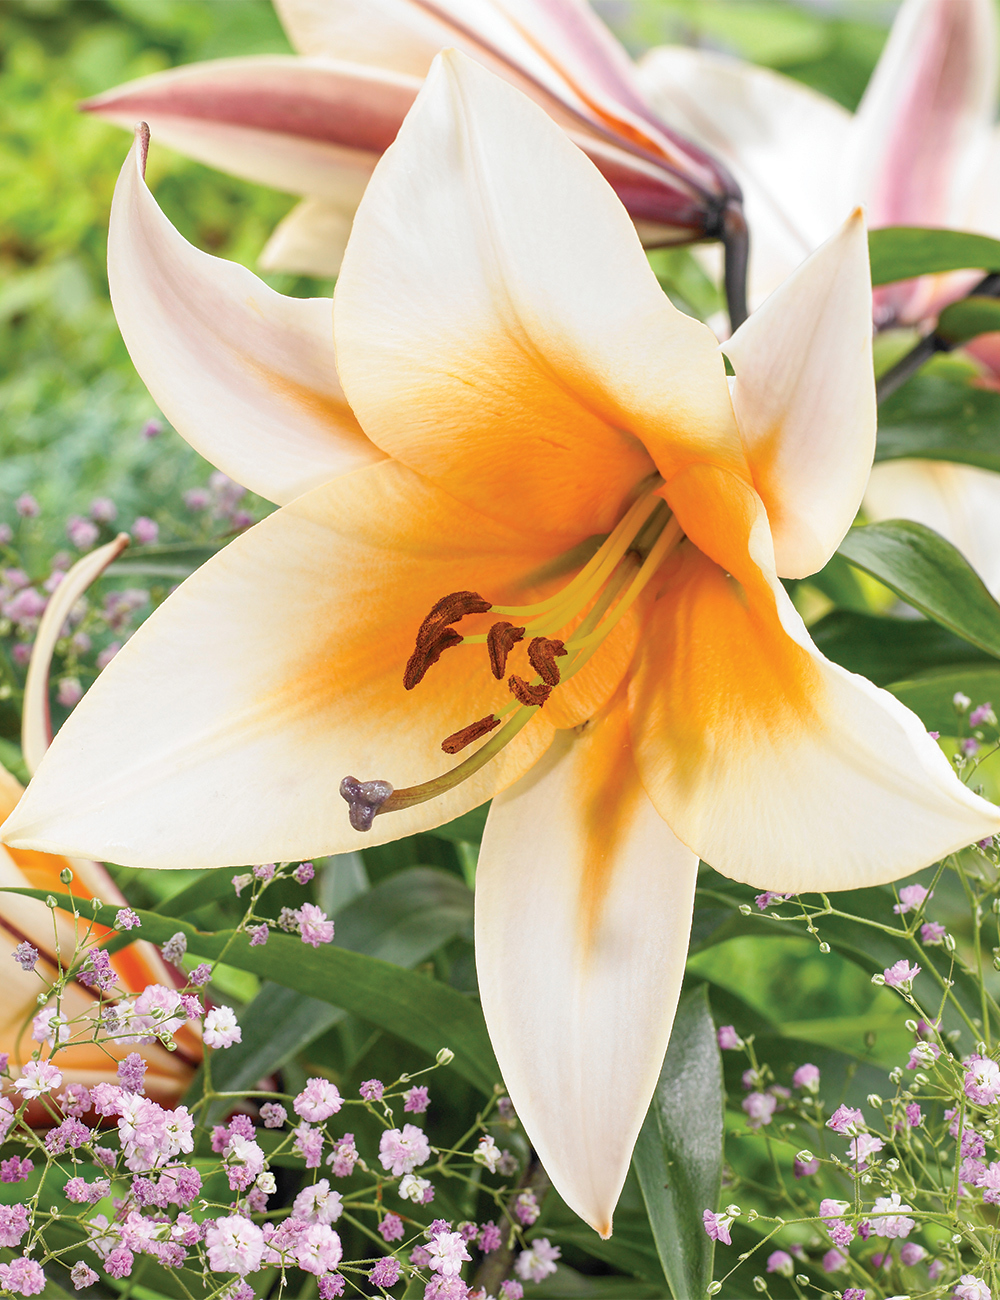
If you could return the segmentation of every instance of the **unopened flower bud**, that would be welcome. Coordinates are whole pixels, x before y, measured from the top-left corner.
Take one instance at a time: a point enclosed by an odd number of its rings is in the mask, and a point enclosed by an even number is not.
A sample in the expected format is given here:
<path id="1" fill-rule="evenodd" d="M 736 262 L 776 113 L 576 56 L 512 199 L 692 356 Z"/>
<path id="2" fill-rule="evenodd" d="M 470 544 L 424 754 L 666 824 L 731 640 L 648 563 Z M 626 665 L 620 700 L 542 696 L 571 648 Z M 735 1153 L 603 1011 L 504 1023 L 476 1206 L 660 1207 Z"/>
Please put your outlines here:
<path id="1" fill-rule="evenodd" d="M 905 1021 L 905 1026 L 907 1030 L 913 1033 L 917 1032 L 918 1026 L 917 1022 L 911 1018 Z"/>
<path id="2" fill-rule="evenodd" d="M 51 894 L 46 897 L 45 902 L 47 907 L 54 910 L 58 905 L 56 898 Z"/>
<path id="3" fill-rule="evenodd" d="M 710 1283 L 706 1290 L 706 1294 L 713 1296 L 718 1294 L 722 1289 L 722 1282 L 715 1280 Z"/>
<path id="4" fill-rule="evenodd" d="M 950 934 L 946 934 L 943 941 L 945 949 L 950 953 L 954 953 L 956 949 L 956 943 L 954 937 Z"/>
<path id="5" fill-rule="evenodd" d="M 871 976 L 871 983 L 878 985 L 885 985 L 885 978 L 883 974 L 878 972 Z"/>
<path id="6" fill-rule="evenodd" d="M 733 1204 L 731 1204 L 726 1207 L 726 1214 L 734 1218 L 736 1218 L 740 1216 L 742 1212 L 740 1206 Z"/>
<path id="7" fill-rule="evenodd" d="M 795 1280 L 801 1287 L 809 1284 L 810 1280 L 808 1276 L 803 1274 L 797 1274 Z"/>
<path id="8" fill-rule="evenodd" d="M 867 1099 L 869 1106 L 876 1109 L 880 1109 L 883 1104 L 883 1100 L 877 1093 L 872 1093 L 868 1095 Z"/>
<path id="9" fill-rule="evenodd" d="M 742 904 L 739 909 L 740 913 L 745 916 L 749 916 L 752 910 L 749 904 Z"/>
<path id="10" fill-rule="evenodd" d="M 440 1066 L 449 1065 L 454 1059 L 454 1053 L 451 1049 L 443 1048 L 438 1051 L 436 1058 L 436 1063 Z"/>
<path id="11" fill-rule="evenodd" d="M 796 1154 L 795 1159 L 801 1163 L 806 1164 L 810 1163 L 814 1158 L 813 1153 L 807 1149 L 803 1149 Z"/>
<path id="12" fill-rule="evenodd" d="M 971 704 L 971 700 L 969 696 L 960 691 L 953 695 L 952 703 L 956 712 L 963 715 L 969 708 Z"/>
<path id="13" fill-rule="evenodd" d="M 747 1218 L 748 1222 L 753 1222 L 759 1217 L 758 1213 L 755 1209 L 751 1209 L 747 1214 Z"/>
<path id="14" fill-rule="evenodd" d="M 951 1240 L 952 1244 L 957 1244 L 961 1243 L 963 1239 L 961 1234 L 957 1233 L 951 1235 Z"/>
<path id="15" fill-rule="evenodd" d="M 895 1158 L 890 1158 L 886 1163 L 885 1167 L 891 1174 L 899 1170 L 899 1161 Z"/>
<path id="16" fill-rule="evenodd" d="M 753 1279 L 753 1284 L 756 1290 L 762 1293 L 766 1291 L 767 1287 L 766 1280 L 761 1275 L 756 1275 Z"/>
<path id="17" fill-rule="evenodd" d="M 269 1171 L 263 1171 L 256 1180 L 255 1186 L 258 1190 L 268 1195 L 273 1194 L 276 1190 L 277 1186 L 275 1177 L 273 1173 Z"/>
<path id="18" fill-rule="evenodd" d="M 889 1079 L 893 1084 L 898 1085 L 902 1079 L 902 1071 L 901 1067 L 896 1067 L 889 1073 Z"/>
<path id="19" fill-rule="evenodd" d="M 70 884 L 73 879 L 73 872 L 68 866 L 60 872 L 59 878 L 62 884 Z"/>
<path id="20" fill-rule="evenodd" d="M 927 1085 L 929 1082 L 928 1076 L 927 1076 L 921 1072 L 917 1072 L 914 1077 L 914 1081 L 917 1085 L 922 1087 Z"/>
<path id="21" fill-rule="evenodd" d="M 820 953 L 825 954 L 829 954 L 831 950 L 830 945 L 826 941 L 822 941 L 819 945 L 819 949 Z"/>

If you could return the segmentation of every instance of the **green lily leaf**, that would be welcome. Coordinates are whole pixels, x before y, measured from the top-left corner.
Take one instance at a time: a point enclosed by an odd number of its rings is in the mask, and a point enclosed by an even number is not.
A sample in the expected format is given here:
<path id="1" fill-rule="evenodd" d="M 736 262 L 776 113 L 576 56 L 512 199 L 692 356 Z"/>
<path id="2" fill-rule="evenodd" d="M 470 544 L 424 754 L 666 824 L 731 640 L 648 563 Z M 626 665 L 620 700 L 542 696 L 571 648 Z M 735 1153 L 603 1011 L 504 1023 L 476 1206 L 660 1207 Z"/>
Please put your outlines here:
<path id="1" fill-rule="evenodd" d="M 869 231 L 869 246 L 873 286 L 881 285 L 922 275 L 964 269 L 981 269 L 985 271 L 1000 271 L 1000 242 L 982 235 L 948 229 L 898 226 Z"/>
<path id="2" fill-rule="evenodd" d="M 1000 608 L 976 573 L 958 550 L 933 530 L 912 521 L 898 520 L 852 528 L 839 546 L 839 554 L 886 585 L 917 610 L 992 656 L 1000 658 Z"/>
<path id="3" fill-rule="evenodd" d="M 405 870 L 375 886 L 336 913 L 336 941 L 338 946 L 410 968 L 427 959 L 438 947 L 470 929 L 473 912 L 472 894 L 454 874 L 436 869 L 419 867 Z M 214 1059 L 212 1075 L 216 1089 L 232 1092 L 247 1087 L 276 1070 L 348 1014 L 343 1008 L 274 982 L 266 982 L 241 1018 L 243 1040 Z M 192 1087 L 191 1102 L 201 1094 L 200 1077 Z"/>
<path id="4" fill-rule="evenodd" d="M 954 668 L 914 679 L 897 681 L 889 685 L 888 689 L 920 718 L 926 727 L 947 736 L 964 736 L 969 734 L 967 715 L 957 714 L 952 702 L 956 693 L 961 692 L 969 696 L 974 705 L 996 701 L 996 707 L 1000 710 L 1000 665 L 992 668 Z M 1000 736 L 996 725 L 982 724 L 975 729 L 982 733 L 985 740 L 994 744 Z"/>
<path id="5" fill-rule="evenodd" d="M 441 982 L 371 956 L 328 944 L 316 950 L 294 937 L 273 933 L 266 946 L 252 948 L 246 935 L 229 931 L 206 933 L 181 920 L 137 909 L 142 931 L 133 935 L 161 945 L 180 929 L 186 936 L 189 952 L 208 959 L 224 957 L 225 963 L 272 981 L 278 974 L 282 985 L 354 1014 L 433 1055 L 444 1046 L 454 1051 L 453 1069 L 489 1096 L 500 1076 L 479 1005 Z M 45 900 L 48 891 L 17 889 L 4 891 Z M 55 895 L 58 906 L 73 910 L 73 901 L 66 895 Z"/>
<path id="6" fill-rule="evenodd" d="M 965 342 L 981 334 L 1000 330 L 1000 300 L 992 297 L 973 295 L 949 305 L 940 315 L 936 329 L 937 334 L 953 344 Z"/>
<path id="7" fill-rule="evenodd" d="M 712 1275 L 714 1244 L 703 1229 L 702 1211 L 716 1206 L 722 1181 L 724 1096 L 721 1060 L 705 985 L 682 995 L 661 1073 L 633 1157 L 661 1263 L 675 1300 L 703 1295 Z"/>
<path id="8" fill-rule="evenodd" d="M 967 663 L 973 671 L 995 662 L 991 656 L 934 622 L 881 616 L 845 610 L 835 610 L 810 626 L 810 633 L 816 645 L 826 657 L 853 672 L 859 673 L 881 686 L 931 670 L 948 667 L 960 672 Z"/>
<path id="9" fill-rule="evenodd" d="M 161 577 L 173 579 L 184 579 L 222 550 L 222 544 L 180 544 L 156 545 L 128 548 L 106 571 L 107 576 L 148 577 Z"/>
<path id="10" fill-rule="evenodd" d="M 876 461 L 910 458 L 950 461 L 972 465 L 1000 472 L 1000 393 L 973 385 L 977 372 L 961 358 L 940 356 L 933 359 L 880 406 Z"/>

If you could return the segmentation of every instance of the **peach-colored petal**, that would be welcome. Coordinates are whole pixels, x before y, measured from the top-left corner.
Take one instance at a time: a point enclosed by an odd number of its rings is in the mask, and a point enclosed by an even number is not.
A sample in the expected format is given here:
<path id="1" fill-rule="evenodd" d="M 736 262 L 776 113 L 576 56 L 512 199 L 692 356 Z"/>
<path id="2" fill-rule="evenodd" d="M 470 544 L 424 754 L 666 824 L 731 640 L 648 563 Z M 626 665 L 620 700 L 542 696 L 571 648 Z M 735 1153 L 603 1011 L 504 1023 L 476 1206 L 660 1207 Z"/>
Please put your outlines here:
<path id="1" fill-rule="evenodd" d="M 458 53 L 441 55 L 397 141 L 381 161 L 362 203 L 335 294 L 334 320 L 340 373 L 352 405 L 370 438 L 385 451 L 433 478 L 469 505 L 565 543 L 609 530 L 640 481 L 656 466 L 665 474 L 697 454 L 743 463 L 721 363 L 709 330 L 671 307 L 652 275 L 624 210 L 592 166 L 540 110 L 510 87 Z"/>
<path id="2" fill-rule="evenodd" d="M 351 232 L 356 204 L 338 204 L 317 199 L 304 199 L 275 228 L 259 258 L 259 264 L 264 271 L 284 271 L 323 278 L 336 276 L 339 272 L 344 252 Z"/>
<path id="3" fill-rule="evenodd" d="M 718 870 L 734 878 L 783 892 L 851 888 L 896 879 L 1000 829 L 1000 812 L 963 786 L 916 716 L 885 692 L 821 657 L 774 572 L 766 518 L 759 499 L 740 479 L 701 467 L 670 483 L 672 506 L 692 543 L 678 550 L 648 619 L 630 699 L 637 766 L 649 797 L 680 839 Z"/>
<path id="4" fill-rule="evenodd" d="M 197 450 L 233 478 L 279 504 L 332 477 L 380 459 L 380 455 L 360 430 L 336 378 L 330 301 L 287 298 L 272 291 L 245 268 L 199 252 L 180 236 L 157 206 L 143 179 L 145 148 L 140 135 L 124 165 L 113 202 L 109 240 L 109 281 L 117 319 L 136 367 L 166 417 Z"/>
<path id="5" fill-rule="evenodd" d="M 133 865 L 172 867 L 292 860 L 362 847 L 439 824 L 479 804 L 521 775 L 547 745 L 553 728 L 540 713 L 500 755 L 451 793 L 401 812 L 379 816 L 367 837 L 353 831 L 337 787 L 345 775 L 407 787 L 448 772 L 461 760 L 441 752 L 444 738 L 511 701 L 507 687 L 493 678 L 483 644 L 452 647 L 411 692 L 403 688 L 403 671 L 422 621 L 440 597 L 457 590 L 480 590 L 490 601 L 520 601 L 534 590 L 538 568 L 551 558 L 528 536 L 463 506 L 401 465 L 388 461 L 330 482 L 276 513 L 233 542 L 181 586 L 120 651 L 64 725 L 6 827 L 5 838 L 19 847 L 80 853 Z M 485 632 L 489 615 L 464 622 L 461 631 Z"/>
<path id="6" fill-rule="evenodd" d="M 640 84 L 650 105 L 675 129 L 710 152 L 730 169 L 743 190 L 745 215 L 751 232 L 750 303 L 755 308 L 827 237 L 847 214 L 849 205 L 843 194 L 842 160 L 850 127 L 850 114 L 834 101 L 778 73 L 712 51 L 676 46 L 661 46 L 646 53 L 637 65 Z"/>
<path id="7" fill-rule="evenodd" d="M 697 860 L 660 819 L 638 781 L 631 755 L 624 697 L 577 730 L 560 732 L 537 767 L 493 802 L 485 831 L 476 879 L 476 955 L 483 1008 L 506 1086 L 533 1145 L 561 1197 L 603 1236 L 610 1235 L 612 1215 L 662 1062 L 681 985 L 690 928 Z"/>
<path id="8" fill-rule="evenodd" d="M 86 102 L 84 108 L 131 130 L 137 121 L 147 121 L 156 140 L 198 160 L 253 181 L 338 204 L 357 203 L 377 159 L 393 139 L 419 88 L 420 78 L 334 60 L 267 55 L 211 61 L 161 72 L 112 89 Z"/>
<path id="9" fill-rule="evenodd" d="M 871 291 L 866 229 L 859 210 L 758 309 L 722 347 L 734 366 L 733 403 L 756 488 L 767 509 L 779 576 L 801 578 L 825 566 L 854 520 L 865 489 L 875 449 L 877 415 L 872 359 Z"/>
<path id="10" fill-rule="evenodd" d="M 1000 594 L 1000 474 L 969 465 L 923 460 L 898 460 L 875 464 L 865 495 L 865 510 L 870 520 L 901 519 L 915 520 L 937 531 L 963 553 L 995 596 Z"/>

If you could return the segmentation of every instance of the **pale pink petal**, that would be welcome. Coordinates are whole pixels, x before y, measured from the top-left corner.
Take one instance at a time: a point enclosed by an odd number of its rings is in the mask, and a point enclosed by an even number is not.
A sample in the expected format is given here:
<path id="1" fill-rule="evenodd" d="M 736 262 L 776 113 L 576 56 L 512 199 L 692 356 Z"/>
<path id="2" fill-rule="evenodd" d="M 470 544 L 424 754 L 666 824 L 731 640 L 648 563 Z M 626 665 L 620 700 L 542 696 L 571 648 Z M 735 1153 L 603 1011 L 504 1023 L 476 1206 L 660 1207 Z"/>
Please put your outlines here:
<path id="1" fill-rule="evenodd" d="M 420 79 L 388 71 L 329 60 L 269 55 L 219 60 L 168 70 L 112 89 L 86 102 L 84 108 L 131 130 L 137 121 L 147 121 L 156 140 L 223 170 L 263 184 L 336 203 L 356 205 L 376 160 L 393 139 L 420 86 Z"/>
<path id="2" fill-rule="evenodd" d="M 548 753 L 527 776 L 493 801 L 483 841 L 476 878 L 476 957 L 483 1008 L 506 1087 L 531 1142 L 561 1198 L 603 1236 L 610 1235 L 612 1215 L 664 1056 L 683 975 L 692 913 L 697 857 L 677 841 L 642 790 L 631 757 L 622 698 L 578 730 L 559 732 Z"/>
<path id="3" fill-rule="evenodd" d="M 871 292 L 866 229 L 860 210 L 810 258 L 721 346 L 734 365 L 733 404 L 756 487 L 767 508 L 778 572 L 783 577 L 804 577 L 823 567 L 853 522 L 865 489 L 875 449 L 876 407 L 872 360 Z"/>
<path id="4" fill-rule="evenodd" d="M 867 205 L 870 226 L 917 225 L 964 227 L 986 159 L 997 96 L 997 23 L 993 0 L 906 0 L 896 17 L 890 36 L 852 125 L 847 176 L 851 197 Z M 916 321 L 928 313 L 927 295 L 933 291 L 933 282 L 921 281 L 879 289 L 876 296 L 876 320 Z"/>
<path id="5" fill-rule="evenodd" d="M 361 431 L 339 387 L 333 344 L 331 302 L 288 298 L 278 295 L 244 267 L 201 253 L 180 236 L 157 206 L 143 179 L 145 150 L 140 137 L 125 162 L 113 201 L 109 239 L 109 281 L 117 320 L 137 369 L 163 413 L 192 446 L 235 480 L 279 504 L 328 479 L 379 459 L 380 455 Z"/>
<path id="6" fill-rule="evenodd" d="M 343 206 L 317 199 L 304 199 L 278 225 L 270 237 L 259 259 L 259 265 L 265 271 L 284 271 L 323 278 L 337 276 L 352 227 L 355 204 Z"/>
<path id="7" fill-rule="evenodd" d="M 895 460 L 874 465 L 864 500 L 865 511 L 870 520 L 912 519 L 938 532 L 963 553 L 995 596 L 1000 596 L 1000 474 L 969 465 L 923 460 Z"/>
<path id="8" fill-rule="evenodd" d="M 666 45 L 649 51 L 639 63 L 640 84 L 650 104 L 669 125 L 726 164 L 741 186 L 751 236 L 750 303 L 755 308 L 827 237 L 847 214 L 849 206 L 843 196 L 843 156 L 850 127 L 850 114 L 835 102 L 801 84 L 772 71 L 711 51 Z"/>

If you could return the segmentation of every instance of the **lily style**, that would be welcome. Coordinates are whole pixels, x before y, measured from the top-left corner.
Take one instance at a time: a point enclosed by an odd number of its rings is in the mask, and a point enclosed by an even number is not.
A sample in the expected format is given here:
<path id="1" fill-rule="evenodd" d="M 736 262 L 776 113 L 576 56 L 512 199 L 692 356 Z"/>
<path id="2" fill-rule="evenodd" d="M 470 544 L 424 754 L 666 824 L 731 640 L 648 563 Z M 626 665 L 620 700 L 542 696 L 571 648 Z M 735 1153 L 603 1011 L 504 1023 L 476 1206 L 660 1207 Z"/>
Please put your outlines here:
<path id="1" fill-rule="evenodd" d="M 281 298 L 247 271 L 192 249 L 162 216 L 143 180 L 147 138 L 141 133 L 121 173 L 110 226 L 110 274 L 116 312 L 137 367 L 168 419 L 218 464 L 282 506 L 187 579 L 124 646 L 62 728 L 1 835 L 16 847 L 85 853 L 140 867 L 200 867 L 291 860 L 358 849 L 437 826 L 492 799 L 476 875 L 476 953 L 483 1010 L 510 1097 L 556 1188 L 573 1209 L 606 1236 L 667 1043 L 683 975 L 699 856 L 730 876 L 777 892 L 854 887 L 896 879 L 1000 828 L 1000 811 L 965 788 L 917 718 L 892 697 L 820 655 L 780 582 L 821 568 L 851 524 L 866 484 L 876 436 L 866 232 L 857 212 L 721 348 L 708 327 L 676 310 L 658 287 L 626 211 L 593 164 L 529 98 L 459 52 L 441 54 L 361 201 L 332 305 Z"/>
<path id="2" fill-rule="evenodd" d="M 994 0 L 904 0 L 856 115 L 808 87 L 771 71 L 712 52 L 682 47 L 660 47 L 649 52 L 638 66 L 645 97 L 672 126 L 711 151 L 729 167 L 741 185 L 752 236 L 749 282 L 751 307 L 763 301 L 803 257 L 821 244 L 855 204 L 864 203 L 872 228 L 899 225 L 951 227 L 1000 237 L 1000 134 L 995 124 L 998 92 L 997 23 Z M 994 594 L 1000 593 L 1000 481 L 994 473 L 971 466 L 924 460 L 900 460 L 875 465 L 864 505 L 870 519 L 911 518 L 935 529 L 963 551 Z M 961 272 L 879 287 L 874 294 L 877 327 L 926 325 L 950 302 L 967 294 L 981 275 Z M 966 349 L 983 367 L 985 384 L 1000 385 L 1000 332 L 976 338 Z"/>
<path id="3" fill-rule="evenodd" d="M 379 158 L 395 136 L 439 49 L 458 47 L 534 98 L 583 148 L 614 187 L 648 246 L 721 238 L 732 251 L 729 272 L 732 309 L 739 321 L 745 316 L 746 231 L 738 188 L 724 167 L 674 131 L 652 111 L 639 89 L 635 64 L 584 0 L 325 0 L 276 0 L 277 11 L 297 56 L 273 55 L 222 59 L 158 73 L 98 95 L 83 107 L 131 130 L 137 120 L 147 121 L 158 140 L 222 170 L 305 197 L 277 227 L 260 260 L 263 268 L 323 276 L 337 275 L 358 202 Z"/>

